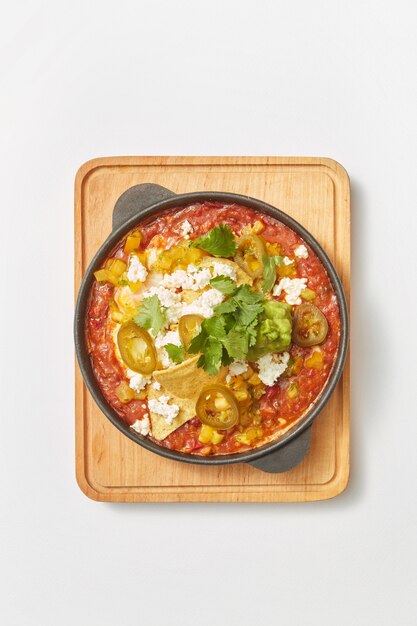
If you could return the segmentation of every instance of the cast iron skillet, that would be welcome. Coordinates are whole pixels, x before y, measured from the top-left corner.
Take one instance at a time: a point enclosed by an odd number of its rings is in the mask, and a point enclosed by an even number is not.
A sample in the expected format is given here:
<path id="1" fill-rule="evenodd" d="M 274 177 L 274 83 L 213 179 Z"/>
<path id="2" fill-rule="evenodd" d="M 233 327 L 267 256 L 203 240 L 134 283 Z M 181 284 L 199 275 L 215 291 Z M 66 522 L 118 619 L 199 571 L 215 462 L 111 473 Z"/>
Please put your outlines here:
<path id="1" fill-rule="evenodd" d="M 296 221 L 278 209 L 259 200 L 236 194 L 220 192 L 202 192 L 182 194 L 178 195 L 163 187 L 153 184 L 141 184 L 130 188 L 120 196 L 113 210 L 112 232 L 96 253 L 82 280 L 76 305 L 74 327 L 76 353 L 84 380 L 97 405 L 110 421 L 129 438 L 145 448 L 170 459 L 202 465 L 220 465 L 244 462 L 266 472 L 274 473 L 286 471 L 299 463 L 307 452 L 310 444 L 310 432 L 312 423 L 329 399 L 341 375 L 347 351 L 348 333 L 347 307 L 340 279 L 326 254 L 316 240 Z M 277 219 L 292 229 L 306 241 L 317 255 L 325 268 L 335 291 L 340 310 L 341 326 L 340 344 L 332 372 L 321 394 L 306 414 L 280 439 L 249 451 L 219 456 L 206 457 L 189 454 L 167 449 L 138 434 L 130 428 L 109 404 L 102 393 L 94 375 L 86 343 L 85 328 L 85 320 L 90 291 L 94 281 L 93 272 L 99 267 L 119 241 L 139 222 L 145 218 L 154 215 L 167 208 L 182 207 L 196 202 L 215 201 L 229 204 L 236 203 L 262 212 Z"/>

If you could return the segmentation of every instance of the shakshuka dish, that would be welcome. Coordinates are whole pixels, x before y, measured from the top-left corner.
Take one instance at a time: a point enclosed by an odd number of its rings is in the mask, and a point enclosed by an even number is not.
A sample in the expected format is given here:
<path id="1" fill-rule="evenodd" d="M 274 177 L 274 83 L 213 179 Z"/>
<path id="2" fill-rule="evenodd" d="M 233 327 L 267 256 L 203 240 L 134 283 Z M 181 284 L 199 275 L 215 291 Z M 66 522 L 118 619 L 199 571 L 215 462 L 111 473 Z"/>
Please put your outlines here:
<path id="1" fill-rule="evenodd" d="M 97 271 L 87 307 L 86 336 L 94 374 L 107 401 L 132 430 L 166 448 L 196 455 L 219 455 L 243 452 L 279 438 L 305 414 L 321 393 L 331 372 L 338 349 L 340 330 L 340 315 L 336 296 L 324 267 L 312 249 L 291 229 L 272 217 L 243 206 L 213 202 L 200 202 L 178 209 L 169 209 L 142 222 L 119 243 Z"/>

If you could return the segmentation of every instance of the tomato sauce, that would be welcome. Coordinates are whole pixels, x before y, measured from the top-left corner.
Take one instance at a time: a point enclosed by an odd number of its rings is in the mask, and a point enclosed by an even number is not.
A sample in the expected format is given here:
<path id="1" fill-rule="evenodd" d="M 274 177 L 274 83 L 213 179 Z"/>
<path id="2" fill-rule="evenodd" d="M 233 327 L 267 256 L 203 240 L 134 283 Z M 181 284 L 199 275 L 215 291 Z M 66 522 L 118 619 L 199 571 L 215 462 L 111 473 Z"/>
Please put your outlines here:
<path id="1" fill-rule="evenodd" d="M 228 224 L 238 237 L 245 226 L 252 224 L 257 220 L 265 226 L 261 234 L 268 243 L 279 243 L 281 255 L 295 258 L 297 277 L 306 277 L 308 288 L 316 293 L 314 303 L 326 316 L 330 328 L 325 342 L 319 346 L 322 356 L 320 367 L 308 366 L 309 360 L 315 348 L 292 345 L 288 350 L 290 354 L 290 363 L 301 363 L 296 373 L 291 368 L 273 386 L 269 387 L 259 401 L 263 437 L 253 442 L 252 447 L 261 445 L 292 425 L 304 414 L 320 394 L 331 372 L 339 345 L 340 327 L 340 315 L 336 297 L 325 269 L 316 255 L 307 245 L 309 255 L 306 259 L 294 257 L 294 249 L 305 242 L 291 229 L 273 218 L 248 208 L 234 204 L 228 205 L 215 202 L 205 202 L 191 205 L 184 208 L 167 210 L 154 218 L 149 218 L 139 225 L 142 235 L 141 252 L 152 242 L 152 246 L 168 248 L 183 239 L 180 226 L 186 218 L 193 227 L 193 238 L 201 235 L 219 224 Z M 128 424 L 132 424 L 149 412 L 146 400 L 133 400 L 125 405 L 117 398 L 116 389 L 125 378 L 124 372 L 114 353 L 114 343 L 109 323 L 109 304 L 115 288 L 110 284 L 94 282 L 87 312 L 86 331 L 94 373 L 107 401 Z M 199 441 L 201 422 L 195 417 L 173 432 L 158 445 L 168 448 L 196 454 L 224 454 L 244 451 L 250 447 L 236 441 L 237 426 L 226 431 L 222 442 L 215 446 L 207 446 Z M 127 260 L 123 239 L 109 256 Z M 291 399 L 287 392 L 293 383 L 297 385 L 298 393 L 296 398 Z M 285 294 L 275 299 L 283 301 Z"/>

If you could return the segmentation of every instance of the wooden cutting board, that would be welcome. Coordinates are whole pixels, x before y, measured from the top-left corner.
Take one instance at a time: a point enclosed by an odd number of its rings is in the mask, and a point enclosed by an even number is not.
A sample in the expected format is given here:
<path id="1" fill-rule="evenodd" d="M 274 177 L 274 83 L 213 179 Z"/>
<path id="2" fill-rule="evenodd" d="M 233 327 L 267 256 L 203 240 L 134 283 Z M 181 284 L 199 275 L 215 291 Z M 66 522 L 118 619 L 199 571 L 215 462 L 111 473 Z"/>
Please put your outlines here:
<path id="1" fill-rule="evenodd" d="M 286 473 L 267 474 L 245 464 L 219 467 L 194 466 L 162 458 L 140 447 L 117 430 L 100 411 L 85 387 L 79 369 L 76 365 L 75 389 L 76 403 L 76 473 L 79 486 L 88 497 L 98 501 L 129 502 L 166 502 L 170 501 L 245 502 L 311 501 L 334 497 L 345 489 L 349 475 L 349 359 L 341 379 L 327 406 L 314 422 L 310 449 L 301 464 Z M 349 180 L 346 172 L 336 161 L 324 158 L 272 157 L 111 157 L 95 159 L 84 164 L 77 173 L 75 184 L 75 289 L 77 294 L 82 277 L 93 255 L 111 231 L 112 210 L 117 199 L 127 188 L 140 183 L 157 183 L 178 193 L 201 191 L 226 191 L 252 196 L 276 206 L 300 222 L 317 238 L 332 260 L 343 283 L 348 303 L 350 287 L 350 203 Z"/>

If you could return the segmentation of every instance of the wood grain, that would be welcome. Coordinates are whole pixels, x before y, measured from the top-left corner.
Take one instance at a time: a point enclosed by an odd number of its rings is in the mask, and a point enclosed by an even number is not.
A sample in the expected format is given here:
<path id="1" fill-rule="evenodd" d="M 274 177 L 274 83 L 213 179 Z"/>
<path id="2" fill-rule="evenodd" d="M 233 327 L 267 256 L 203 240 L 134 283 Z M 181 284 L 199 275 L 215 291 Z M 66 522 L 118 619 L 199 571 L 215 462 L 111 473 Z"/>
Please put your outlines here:
<path id="1" fill-rule="evenodd" d="M 347 361 L 343 375 L 331 399 L 313 425 L 311 448 L 301 464 L 292 470 L 282 474 L 267 474 L 244 464 L 222 467 L 195 466 L 165 459 L 143 449 L 119 432 L 98 409 L 85 387 L 79 369 L 76 365 L 75 389 L 76 403 L 76 473 L 79 486 L 88 497 L 101 501 L 150 502 L 163 501 L 252 502 L 308 501 L 334 497 L 345 489 L 349 475 L 349 361 Z M 111 157 L 95 159 L 84 164 L 77 173 L 75 184 L 75 290 L 77 294 L 82 277 L 94 253 L 111 231 L 112 210 L 117 199 L 130 186 L 144 182 L 160 184 L 178 193 L 197 191 L 223 191 L 239 193 L 261 199 L 283 210 L 300 222 L 317 238 L 329 255 L 341 277 L 349 305 L 350 279 L 350 202 L 349 179 L 344 169 L 334 160 L 322 158 L 286 157 Z"/>

